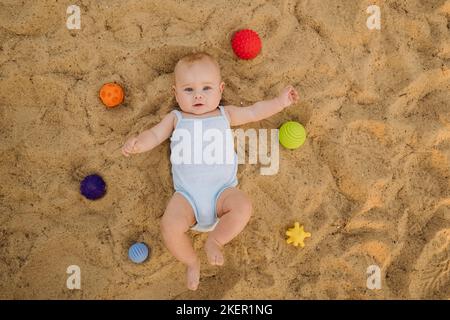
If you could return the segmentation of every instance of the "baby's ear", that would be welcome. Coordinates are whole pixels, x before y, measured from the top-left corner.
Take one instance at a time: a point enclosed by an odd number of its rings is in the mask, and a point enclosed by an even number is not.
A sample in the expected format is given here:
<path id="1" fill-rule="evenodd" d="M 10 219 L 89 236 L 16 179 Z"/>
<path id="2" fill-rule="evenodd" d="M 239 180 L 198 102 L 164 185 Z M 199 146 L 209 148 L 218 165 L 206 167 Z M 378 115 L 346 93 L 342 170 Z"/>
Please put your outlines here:
<path id="1" fill-rule="evenodd" d="M 223 82 L 221 82 L 219 87 L 221 92 L 222 93 L 223 93 L 225 85 L 225 83 Z"/>
<path id="2" fill-rule="evenodd" d="M 177 102 L 178 104 L 178 99 L 177 94 L 176 87 L 174 84 L 172 87 L 173 93 L 175 97 L 175 99 Z"/>

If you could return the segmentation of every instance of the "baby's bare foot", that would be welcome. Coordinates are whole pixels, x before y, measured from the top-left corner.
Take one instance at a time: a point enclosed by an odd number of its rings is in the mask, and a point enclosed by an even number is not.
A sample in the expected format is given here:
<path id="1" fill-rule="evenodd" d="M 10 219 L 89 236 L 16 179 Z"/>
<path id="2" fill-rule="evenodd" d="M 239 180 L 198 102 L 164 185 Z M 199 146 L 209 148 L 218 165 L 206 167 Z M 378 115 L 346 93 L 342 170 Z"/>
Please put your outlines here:
<path id="1" fill-rule="evenodd" d="M 222 252 L 222 246 L 214 239 L 210 236 L 209 236 L 205 243 L 205 249 L 208 259 L 209 263 L 212 265 L 216 265 L 220 266 L 224 264 L 224 258 Z"/>
<path id="2" fill-rule="evenodd" d="M 192 264 L 187 266 L 187 285 L 188 289 L 193 290 L 197 290 L 199 284 L 200 272 L 200 263 L 201 262 L 197 261 L 196 262 Z"/>

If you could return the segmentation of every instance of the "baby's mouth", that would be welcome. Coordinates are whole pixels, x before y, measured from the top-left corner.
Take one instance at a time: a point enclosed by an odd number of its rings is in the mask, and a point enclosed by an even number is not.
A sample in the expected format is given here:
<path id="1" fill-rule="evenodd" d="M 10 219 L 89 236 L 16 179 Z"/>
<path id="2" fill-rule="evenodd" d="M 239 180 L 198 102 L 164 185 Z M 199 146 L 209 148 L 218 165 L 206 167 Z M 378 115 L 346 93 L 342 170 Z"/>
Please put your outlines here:
<path id="1" fill-rule="evenodd" d="M 199 103 L 195 104 L 194 103 L 194 107 L 200 107 L 204 105 L 205 104 Z"/>

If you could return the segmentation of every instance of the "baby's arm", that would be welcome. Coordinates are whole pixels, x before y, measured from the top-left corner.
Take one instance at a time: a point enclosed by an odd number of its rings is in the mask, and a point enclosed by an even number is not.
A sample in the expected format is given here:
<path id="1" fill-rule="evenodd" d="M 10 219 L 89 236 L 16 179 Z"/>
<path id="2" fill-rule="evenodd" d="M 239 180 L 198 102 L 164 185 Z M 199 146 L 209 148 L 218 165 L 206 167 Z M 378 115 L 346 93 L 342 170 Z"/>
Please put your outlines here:
<path id="1" fill-rule="evenodd" d="M 285 108 L 298 101 L 299 97 L 297 91 L 291 86 L 286 86 L 282 91 L 279 96 L 271 100 L 261 101 L 247 107 L 227 106 L 226 105 L 225 109 L 228 113 L 230 117 L 230 125 L 235 126 L 258 121 L 265 119 L 281 111 Z"/>
<path id="2" fill-rule="evenodd" d="M 150 150 L 157 146 L 168 138 L 169 138 L 174 129 L 174 125 L 175 115 L 171 112 L 164 117 L 161 122 L 156 125 L 150 129 L 142 132 L 138 136 L 128 139 L 122 148 L 122 153 L 127 157 L 131 154 L 142 153 Z"/>

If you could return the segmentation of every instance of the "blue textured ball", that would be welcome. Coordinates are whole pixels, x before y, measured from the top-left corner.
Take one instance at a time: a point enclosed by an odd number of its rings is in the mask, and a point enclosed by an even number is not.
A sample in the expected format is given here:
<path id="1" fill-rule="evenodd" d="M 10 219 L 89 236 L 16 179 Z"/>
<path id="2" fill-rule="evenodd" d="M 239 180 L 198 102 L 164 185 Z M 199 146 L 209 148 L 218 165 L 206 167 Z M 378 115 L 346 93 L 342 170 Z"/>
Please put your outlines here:
<path id="1" fill-rule="evenodd" d="M 131 261 L 135 263 L 141 263 L 145 261 L 148 257 L 149 253 L 149 249 L 145 243 L 135 243 L 129 248 L 128 255 Z"/>
<path id="2" fill-rule="evenodd" d="M 80 190 L 82 195 L 91 200 L 95 200 L 100 198 L 104 196 L 106 192 L 106 185 L 104 181 L 101 176 L 94 174 L 95 175 L 90 175 L 85 177 L 82 181 L 80 185 Z"/>

